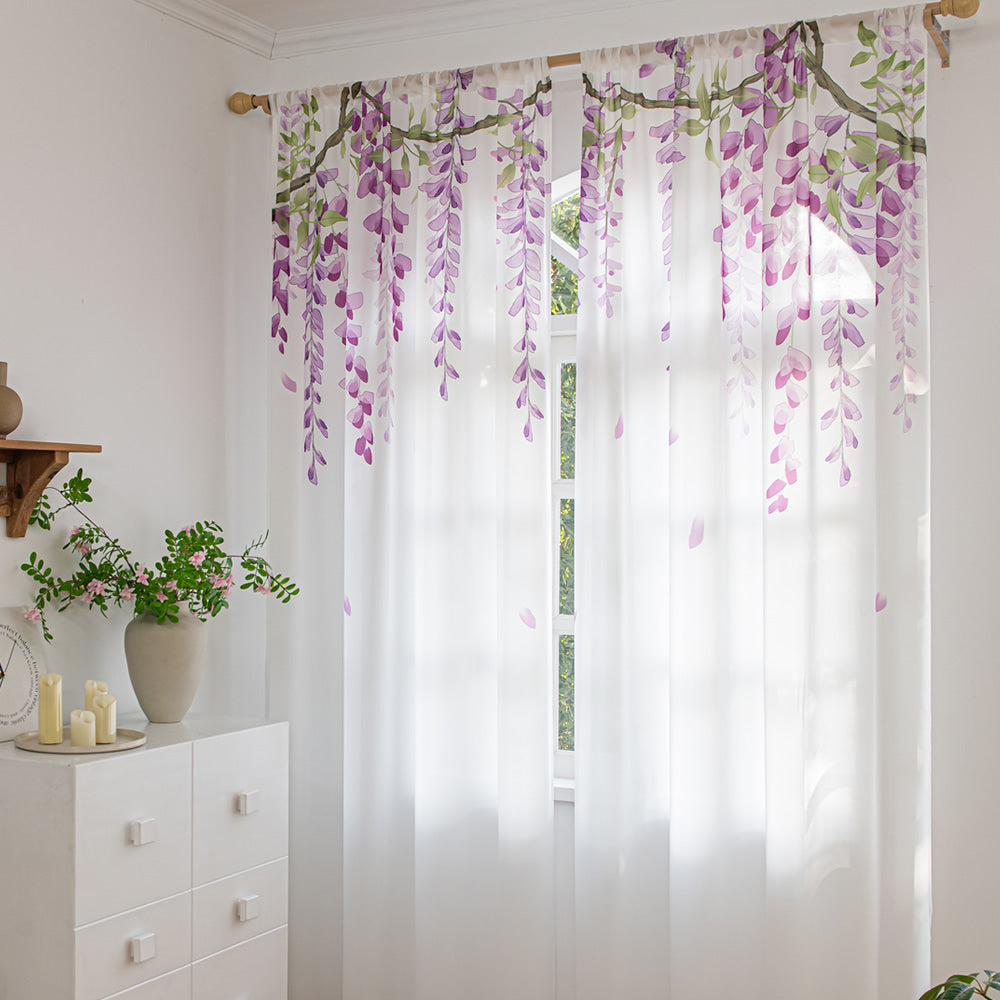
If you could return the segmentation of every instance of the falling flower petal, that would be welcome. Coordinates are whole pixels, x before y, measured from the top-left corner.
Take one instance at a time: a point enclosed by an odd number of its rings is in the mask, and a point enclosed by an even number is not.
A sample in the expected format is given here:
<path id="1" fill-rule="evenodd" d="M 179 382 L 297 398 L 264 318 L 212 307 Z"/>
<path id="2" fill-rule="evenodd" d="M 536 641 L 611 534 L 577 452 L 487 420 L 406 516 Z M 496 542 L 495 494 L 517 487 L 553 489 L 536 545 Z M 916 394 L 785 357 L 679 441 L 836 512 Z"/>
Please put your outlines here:
<path id="1" fill-rule="evenodd" d="M 675 430 L 671 428 L 669 432 L 668 439 L 668 445 L 671 445 L 677 441 L 679 436 Z"/>
<path id="2" fill-rule="evenodd" d="M 887 604 L 887 599 L 885 595 L 878 591 L 875 598 L 875 607 L 876 613 L 883 611 Z"/>
<path id="3" fill-rule="evenodd" d="M 702 543 L 704 536 L 704 519 L 699 516 L 694 518 L 689 537 L 689 548 L 693 549 L 697 547 Z"/>
<path id="4" fill-rule="evenodd" d="M 344 610 L 346 615 L 350 616 L 352 612 L 351 605 L 349 598 L 345 594 L 344 601 Z"/>
<path id="5" fill-rule="evenodd" d="M 624 427 L 623 422 L 623 418 L 620 414 L 615 429 L 615 438 L 618 439 L 622 438 Z"/>
<path id="6" fill-rule="evenodd" d="M 519 616 L 524 624 L 530 628 L 535 629 L 537 624 L 535 617 L 531 610 L 526 607 L 519 612 Z"/>

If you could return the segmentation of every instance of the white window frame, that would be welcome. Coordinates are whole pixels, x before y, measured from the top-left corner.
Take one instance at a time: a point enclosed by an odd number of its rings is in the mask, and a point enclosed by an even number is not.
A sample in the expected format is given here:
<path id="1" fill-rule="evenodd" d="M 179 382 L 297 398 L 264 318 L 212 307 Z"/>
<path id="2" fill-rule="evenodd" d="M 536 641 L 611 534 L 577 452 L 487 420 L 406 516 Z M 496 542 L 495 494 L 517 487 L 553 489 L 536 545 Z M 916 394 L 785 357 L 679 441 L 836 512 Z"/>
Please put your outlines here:
<path id="1" fill-rule="evenodd" d="M 552 512 L 554 564 L 553 582 L 554 586 L 552 635 L 554 700 L 554 760 L 555 796 L 557 800 L 573 801 L 574 752 L 558 749 L 559 720 L 560 640 L 563 635 L 575 635 L 575 615 L 559 614 L 561 505 L 564 499 L 575 499 L 575 480 L 561 478 L 561 391 L 562 365 L 576 362 L 577 314 L 550 315 L 551 349 L 551 378 L 554 417 L 552 421 Z M 550 231 L 550 255 L 576 273 L 578 269 L 578 252 L 561 238 Z M 580 186 L 580 173 L 573 173 L 553 181 L 550 208 L 578 193 Z"/>

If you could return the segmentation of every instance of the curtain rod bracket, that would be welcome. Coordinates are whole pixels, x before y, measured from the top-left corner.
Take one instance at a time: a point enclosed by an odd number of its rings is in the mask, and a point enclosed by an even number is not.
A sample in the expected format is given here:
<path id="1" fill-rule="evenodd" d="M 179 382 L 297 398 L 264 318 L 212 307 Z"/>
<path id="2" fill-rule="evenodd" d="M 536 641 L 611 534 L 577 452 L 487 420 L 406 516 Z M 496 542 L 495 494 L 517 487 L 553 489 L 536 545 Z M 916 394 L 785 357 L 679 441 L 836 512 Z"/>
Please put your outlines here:
<path id="1" fill-rule="evenodd" d="M 923 13 L 923 21 L 925 28 L 930 35 L 938 51 L 943 69 L 950 65 L 950 31 L 942 28 L 937 15 L 946 16 L 950 15 L 962 18 L 969 18 L 979 10 L 979 0 L 940 0 L 940 2 L 926 3 Z"/>

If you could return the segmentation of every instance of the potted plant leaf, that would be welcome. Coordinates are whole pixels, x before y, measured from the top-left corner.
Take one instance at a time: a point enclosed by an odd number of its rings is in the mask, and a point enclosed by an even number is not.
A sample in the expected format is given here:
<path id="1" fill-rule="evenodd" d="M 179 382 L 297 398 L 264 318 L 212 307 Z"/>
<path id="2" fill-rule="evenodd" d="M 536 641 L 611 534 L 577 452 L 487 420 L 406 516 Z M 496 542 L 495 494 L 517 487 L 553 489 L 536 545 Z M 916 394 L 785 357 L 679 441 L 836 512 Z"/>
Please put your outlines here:
<path id="1" fill-rule="evenodd" d="M 215 521 L 200 521 L 177 530 L 164 530 L 164 551 L 155 562 L 139 560 L 125 544 L 86 512 L 84 506 L 92 502 L 90 482 L 81 469 L 63 487 L 47 486 L 28 523 L 50 532 L 58 516 L 70 509 L 82 519 L 72 530 L 63 546 L 76 560 L 69 575 L 58 575 L 34 550 L 20 568 L 39 586 L 33 605 L 24 611 L 25 617 L 41 623 L 46 641 L 52 641 L 45 610 L 54 607 L 58 613 L 78 604 L 106 615 L 111 606 L 128 607 L 134 614 L 125 631 L 125 648 L 130 678 L 143 712 L 154 722 L 177 722 L 187 713 L 200 681 L 206 637 L 202 624 L 228 607 L 233 588 L 269 595 L 286 604 L 299 590 L 288 576 L 277 573 L 260 552 L 268 535 L 252 540 L 237 553 L 228 553 L 221 527 Z"/>
<path id="2" fill-rule="evenodd" d="M 945 981 L 931 988 L 922 995 L 920 1000 L 973 1000 L 977 997 L 989 998 L 993 1000 L 1000 998 L 1000 973 L 989 970 L 976 974 L 954 974 Z"/>

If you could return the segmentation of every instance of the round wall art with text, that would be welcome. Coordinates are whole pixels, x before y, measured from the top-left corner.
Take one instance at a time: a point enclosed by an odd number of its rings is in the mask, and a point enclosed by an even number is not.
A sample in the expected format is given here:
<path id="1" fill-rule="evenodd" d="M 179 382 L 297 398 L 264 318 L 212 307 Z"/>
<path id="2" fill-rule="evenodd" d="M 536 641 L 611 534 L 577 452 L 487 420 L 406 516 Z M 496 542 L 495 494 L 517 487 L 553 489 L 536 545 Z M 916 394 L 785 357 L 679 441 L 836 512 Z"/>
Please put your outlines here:
<path id="1" fill-rule="evenodd" d="M 43 637 L 39 625 L 25 619 L 20 608 L 0 608 L 0 742 L 11 740 L 21 732 L 37 727 L 38 680 L 40 673 L 44 673 Z"/>

